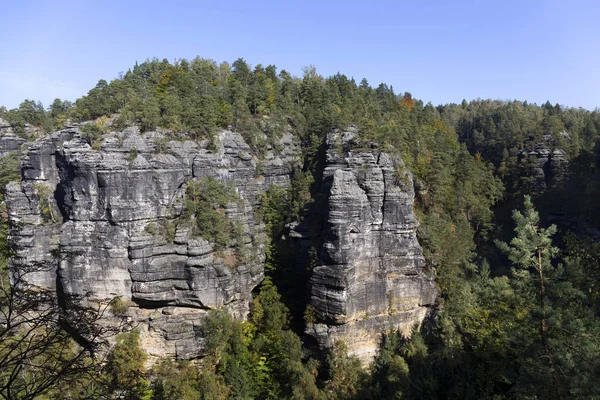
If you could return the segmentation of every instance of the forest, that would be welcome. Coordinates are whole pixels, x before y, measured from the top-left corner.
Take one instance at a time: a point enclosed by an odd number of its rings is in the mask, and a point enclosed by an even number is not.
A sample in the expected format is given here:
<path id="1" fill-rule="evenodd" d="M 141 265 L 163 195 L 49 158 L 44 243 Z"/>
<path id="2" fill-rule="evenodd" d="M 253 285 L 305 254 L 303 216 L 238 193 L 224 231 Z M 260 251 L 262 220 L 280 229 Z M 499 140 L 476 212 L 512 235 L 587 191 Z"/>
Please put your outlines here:
<path id="1" fill-rule="evenodd" d="M 434 106 L 384 83 L 373 87 L 365 78 L 358 82 L 340 73 L 324 78 L 310 65 L 299 78 L 272 65 L 250 65 L 241 58 L 230 64 L 200 58 L 171 62 L 155 59 L 140 63 L 111 81 L 101 80 L 84 96 L 73 102 L 57 99 L 47 108 L 33 100 L 24 100 L 17 109 L 0 108 L 0 116 L 26 141 L 74 123 L 90 122 L 81 128 L 92 149 L 104 133 L 136 125 L 144 132 L 160 128 L 176 137 L 210 141 L 221 127 L 239 132 L 257 154 L 289 130 L 299 139 L 303 166 L 288 189 L 274 188 L 263 195 L 260 211 L 270 237 L 263 283 L 254 295 L 247 322 L 215 309 L 203 326 L 208 355 L 199 362 L 160 360 L 146 370 L 147 355 L 139 343 L 139 331 L 115 332 L 116 344 L 105 354 L 96 354 L 93 346 L 84 346 L 61 322 L 60 311 L 48 312 L 31 341 L 23 340 L 25 325 L 10 323 L 41 305 L 38 296 L 16 293 L 8 282 L 9 259 L 13 254 L 5 208 L 0 211 L 0 261 L 2 268 L 0 299 L 0 396 L 5 399 L 562 399 L 600 399 L 600 216 L 600 112 L 545 103 L 540 105 L 516 100 L 477 100 Z M 415 181 L 415 211 L 420 222 L 418 236 L 428 267 L 435 269 L 441 293 L 430 316 L 407 337 L 392 330 L 383 335 L 376 359 L 367 367 L 348 354 L 342 342 L 327 354 L 315 354 L 304 346 L 303 331 L 314 319 L 294 285 L 300 278 L 292 272 L 293 257 L 284 238 L 286 224 L 303 218 L 310 210 L 318 176 L 319 151 L 329 131 L 352 125 L 361 132 L 357 146 L 372 146 L 399 153 Z M 19 156 L 13 153 L 0 158 L 0 202 L 8 182 L 21 179 Z M 217 242 L 229 227 L 212 208 L 207 210 L 190 203 L 186 208 L 212 223 Z M 542 150 L 551 155 L 553 168 L 540 175 L 537 158 Z M 190 191 L 213 191 L 220 203 L 232 195 L 225 189 L 190 186 Z M 118 315 L 123 306 L 117 297 L 106 311 Z M 94 315 L 79 320 L 93 326 Z"/>

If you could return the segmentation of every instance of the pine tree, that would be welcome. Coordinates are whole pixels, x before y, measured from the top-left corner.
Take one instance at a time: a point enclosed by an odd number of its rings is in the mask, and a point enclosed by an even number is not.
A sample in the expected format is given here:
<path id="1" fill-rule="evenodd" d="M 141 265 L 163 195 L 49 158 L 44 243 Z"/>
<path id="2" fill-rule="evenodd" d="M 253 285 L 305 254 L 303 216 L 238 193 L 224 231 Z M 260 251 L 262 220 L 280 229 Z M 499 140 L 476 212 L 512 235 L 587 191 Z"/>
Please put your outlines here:
<path id="1" fill-rule="evenodd" d="M 549 370 L 556 395 L 560 397 L 558 372 L 554 364 L 553 351 L 548 339 L 548 324 L 546 318 L 548 311 L 544 271 L 551 268 L 551 260 L 557 254 L 558 249 L 552 246 L 552 237 L 556 232 L 556 225 L 551 225 L 547 230 L 539 227 L 539 215 L 534 208 L 530 196 L 525 196 L 525 212 L 513 211 L 513 218 L 516 224 L 515 230 L 516 236 L 511 240 L 510 245 L 499 243 L 499 247 L 506 253 L 515 266 L 514 274 L 528 279 L 529 272 L 532 268 L 537 273 L 538 283 L 537 293 L 539 300 L 539 309 L 540 313 L 539 324 L 539 332 L 541 344 L 543 348 L 543 354 Z"/>
<path id="2" fill-rule="evenodd" d="M 545 229 L 539 226 L 539 214 L 534 208 L 530 198 L 526 195 L 524 212 L 513 211 L 516 235 L 509 244 L 498 242 L 498 246 L 506 253 L 513 264 L 511 285 L 516 296 L 521 298 L 520 304 L 525 304 L 526 310 L 514 309 L 515 314 L 523 315 L 522 326 L 518 326 L 510 333 L 520 356 L 519 362 L 521 366 L 520 377 L 513 391 L 530 395 L 534 394 L 542 398 L 575 398 L 600 394 L 594 377 L 600 370 L 598 359 L 600 355 L 599 324 L 592 311 L 585 305 L 585 294 L 573 287 L 563 266 L 552 262 L 559 252 L 552 244 L 552 237 L 558 229 L 553 225 Z"/>

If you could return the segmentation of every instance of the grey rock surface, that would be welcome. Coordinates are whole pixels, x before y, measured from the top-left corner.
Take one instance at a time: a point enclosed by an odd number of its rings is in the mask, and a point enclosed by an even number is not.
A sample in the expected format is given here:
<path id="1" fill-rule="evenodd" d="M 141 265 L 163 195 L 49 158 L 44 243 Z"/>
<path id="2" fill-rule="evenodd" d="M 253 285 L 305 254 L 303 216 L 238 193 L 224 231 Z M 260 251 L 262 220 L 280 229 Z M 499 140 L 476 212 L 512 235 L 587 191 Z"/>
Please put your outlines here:
<path id="1" fill-rule="evenodd" d="M 519 155 L 521 159 L 528 158 L 533 160 L 534 167 L 530 172 L 535 179 L 535 184 L 538 190 L 542 190 L 553 186 L 564 178 L 568 163 L 568 155 L 563 149 L 556 147 L 555 142 L 551 135 L 545 135 L 543 142 L 536 144 L 532 150 L 522 150 Z M 564 131 L 559 133 L 563 140 L 571 142 L 571 139 L 567 132 Z"/>
<path id="2" fill-rule="evenodd" d="M 15 140 L 21 144 L 26 140 L 16 134 L 19 133 L 24 137 L 31 139 L 39 137 L 44 131 L 40 128 L 26 123 L 19 128 L 13 126 L 7 121 L 1 118 L 0 119 L 0 156 L 2 156 L 3 147 L 9 143 L 16 141 Z M 8 151 L 12 151 L 17 149 L 10 148 L 13 146 L 8 145 Z M 7 139 L 2 139 L 3 137 L 7 137 Z M 2 143 L 4 141 L 7 143 Z"/>
<path id="3" fill-rule="evenodd" d="M 11 126 L 8 122 L 0 118 L 0 157 L 4 156 L 12 152 L 19 150 L 21 146 L 26 140 L 15 135 Z"/>
<path id="4" fill-rule="evenodd" d="M 223 308 L 239 318 L 247 317 L 252 290 L 263 280 L 266 238 L 264 226 L 256 219 L 255 211 L 261 194 L 271 185 L 289 185 L 293 171 L 299 164 L 300 155 L 291 134 L 284 134 L 277 146 L 267 148 L 260 158 L 238 133 L 222 129 L 210 147 L 208 141 L 173 140 L 162 131 L 141 133 L 136 127 L 107 134 L 91 145 L 80 137 L 79 126 L 70 126 L 27 145 L 22 160 L 22 182 L 7 185 L 6 202 L 10 220 L 20 228 L 12 232 L 20 247 L 21 262 L 46 262 L 53 268 L 32 274 L 28 279 L 32 284 L 67 294 L 91 294 L 99 303 L 119 295 L 128 306 L 127 316 L 142 332 L 142 344 L 152 357 L 169 356 L 186 359 L 204 356 L 202 322 L 210 309 Z M 310 300 L 318 320 L 308 330 L 323 350 L 344 339 L 350 352 L 367 362 L 375 354 L 381 333 L 393 327 L 408 332 L 414 324 L 422 321 L 438 294 L 434 281 L 434 271 L 427 271 L 416 233 L 418 222 L 412 209 L 414 197 L 412 177 L 398 156 L 373 149 L 353 150 L 356 128 L 330 133 L 322 184 L 325 224 L 317 263 L 310 280 Z M 241 201 L 231 201 L 223 211 L 231 221 L 242 227 L 238 243 L 216 252 L 214 243 L 196 235 L 184 213 L 185 191 L 189 181 L 210 177 L 233 185 Z M 314 243 L 314 232 L 303 231 L 301 226 L 293 223 L 289 237 L 307 249 Z"/>
<path id="5" fill-rule="evenodd" d="M 110 133 L 92 147 L 80 137 L 79 128 L 75 125 L 28 144 L 22 160 L 23 182 L 8 184 L 6 202 L 10 220 L 21 227 L 13 232 L 20 247 L 21 262 L 44 261 L 54 267 L 27 277 L 30 283 L 67 294 L 90 295 L 99 302 L 118 296 L 131 305 L 128 316 L 141 328 L 143 344 L 153 356 L 172 355 L 182 358 L 192 358 L 202 355 L 202 340 L 198 327 L 209 309 L 224 308 L 240 319 L 247 315 L 252 291 L 263 279 L 266 240 L 263 225 L 256 221 L 254 212 L 260 194 L 272 184 L 288 185 L 292 171 L 299 159 L 293 139 L 289 134 L 283 136 L 279 152 L 268 151 L 264 159 L 258 160 L 239 133 L 224 131 L 217 133 L 216 150 L 208 150 L 205 143 L 170 140 L 158 132 L 139 133 L 137 129 L 129 128 L 123 132 Z M 224 211 L 229 219 L 242 225 L 242 247 L 246 252 L 242 258 L 234 244 L 221 251 L 215 251 L 214 244 L 194 234 L 182 216 L 185 191 L 188 181 L 211 175 L 219 181 L 233 183 L 241 201 L 230 203 Z"/>
<path id="6" fill-rule="evenodd" d="M 353 137 L 358 133 L 354 127 L 344 132 L 335 131 L 329 135 L 326 165 L 323 175 L 323 187 L 328 199 L 324 241 L 318 263 L 311 276 L 311 303 L 315 310 L 317 321 L 307 332 L 315 337 L 321 348 L 331 347 L 338 340 L 346 341 L 349 352 L 368 362 L 376 353 L 381 333 L 393 328 L 409 333 L 413 325 L 421 322 L 439 293 L 434 281 L 434 271 L 425 271 L 425 261 L 415 233 L 419 224 L 413 211 L 414 192 L 412 177 L 398 157 L 376 150 L 352 150 Z"/>
<path id="7" fill-rule="evenodd" d="M 11 134 L 8 134 L 0 137 L 0 158 L 11 153 L 19 150 L 21 146 L 25 141 L 25 140 L 16 136 Z"/>

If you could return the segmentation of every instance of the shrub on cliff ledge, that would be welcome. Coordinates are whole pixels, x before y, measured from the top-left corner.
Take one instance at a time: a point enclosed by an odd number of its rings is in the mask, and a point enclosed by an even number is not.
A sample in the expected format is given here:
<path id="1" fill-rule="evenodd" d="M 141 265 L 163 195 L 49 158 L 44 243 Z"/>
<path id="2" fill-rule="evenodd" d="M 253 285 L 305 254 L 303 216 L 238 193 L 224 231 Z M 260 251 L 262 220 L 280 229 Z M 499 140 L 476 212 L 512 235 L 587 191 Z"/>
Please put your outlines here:
<path id="1" fill-rule="evenodd" d="M 47 184 L 43 183 L 33 183 L 32 187 L 38 197 L 38 203 L 39 211 L 44 223 L 53 223 L 62 222 L 60 217 L 53 209 L 53 202 L 54 192 L 52 189 L 52 187 Z"/>
<path id="2" fill-rule="evenodd" d="M 186 190 L 185 207 L 187 217 L 194 217 L 194 232 L 213 243 L 216 250 L 222 250 L 232 242 L 234 230 L 233 224 L 227 216 L 224 210 L 228 203 L 239 199 L 233 186 L 221 183 L 210 177 L 206 177 L 196 181 L 189 182 Z"/>
<path id="3" fill-rule="evenodd" d="M 19 181 L 21 176 L 20 175 L 20 158 L 17 152 L 0 157 L 0 202 L 4 201 L 4 194 L 6 186 L 9 182 L 14 181 Z"/>

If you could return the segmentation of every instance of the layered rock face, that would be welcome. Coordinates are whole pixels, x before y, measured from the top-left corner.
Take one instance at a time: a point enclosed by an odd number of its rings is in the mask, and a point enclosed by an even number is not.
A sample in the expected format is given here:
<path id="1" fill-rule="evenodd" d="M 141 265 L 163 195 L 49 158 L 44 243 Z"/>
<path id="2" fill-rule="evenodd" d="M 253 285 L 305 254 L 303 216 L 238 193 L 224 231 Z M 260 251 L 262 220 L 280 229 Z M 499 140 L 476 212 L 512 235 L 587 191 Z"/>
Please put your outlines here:
<path id="1" fill-rule="evenodd" d="M 157 131 L 140 134 L 136 127 L 107 135 L 92 147 L 80 137 L 79 127 L 70 127 L 29 145 L 22 162 L 22 183 L 8 185 L 6 199 L 10 220 L 21 227 L 14 232 L 20 247 L 21 263 L 46 262 L 54 268 L 33 273 L 27 278 L 30 283 L 65 294 L 88 295 L 99 302 L 119 295 L 129 307 L 129 317 L 141 330 L 143 344 L 151 355 L 190 358 L 201 356 L 203 349 L 200 327 L 208 309 L 223 307 L 239 318 L 247 314 L 252 290 L 263 278 L 266 239 L 263 226 L 256 222 L 254 212 L 259 194 L 272 184 L 287 185 L 298 157 L 291 135 L 285 134 L 277 147 L 281 150 L 267 149 L 265 157 L 259 161 L 238 133 L 221 131 L 209 151 L 208 142 L 170 141 Z M 191 224 L 183 219 L 185 190 L 188 182 L 209 176 L 235 186 L 239 201 L 231 201 L 223 212 L 242 229 L 236 244 L 219 251 L 206 239 L 195 234 Z"/>
<path id="2" fill-rule="evenodd" d="M 29 283 L 56 291 L 57 295 L 83 295 L 100 302 L 119 296 L 128 307 L 127 316 L 141 331 L 142 344 L 151 356 L 170 356 L 187 359 L 203 356 L 202 322 L 210 309 L 223 308 L 240 319 L 247 316 L 252 290 L 263 280 L 266 238 L 263 225 L 256 220 L 255 211 L 261 194 L 271 185 L 288 185 L 300 158 L 292 136 L 285 133 L 275 149 L 269 146 L 259 159 L 238 133 L 222 130 L 213 143 L 170 139 L 161 132 L 140 133 L 137 127 L 106 135 L 91 146 L 81 138 L 80 128 L 74 125 L 27 145 L 22 162 L 22 182 L 7 185 L 6 200 L 10 221 L 20 227 L 12 232 L 20 247 L 20 258 L 12 261 L 29 264 L 44 262 L 52 267 L 29 274 Z M 418 223 L 412 209 L 414 194 L 412 178 L 398 157 L 375 149 L 355 150 L 356 128 L 330 133 L 322 184 L 324 231 L 307 234 L 298 230 L 290 232 L 297 249 L 319 243 L 318 262 L 310 281 L 310 297 L 317 321 L 308 330 L 323 350 L 344 339 L 350 352 L 367 361 L 376 353 L 381 333 L 395 327 L 407 333 L 414 324 L 421 322 L 437 295 L 433 272 L 425 272 L 423 255 L 415 234 Z M 189 215 L 185 214 L 186 190 L 191 180 L 200 181 L 208 177 L 234 186 L 238 198 L 219 211 L 238 227 L 238 238 L 224 249 L 199 236 Z"/>
<path id="3" fill-rule="evenodd" d="M 12 152 L 19 150 L 20 146 L 25 142 L 25 140 L 15 135 L 12 128 L 10 124 L 4 120 L 0 118 L 0 158 Z"/>
<path id="4" fill-rule="evenodd" d="M 537 143 L 532 150 L 524 150 L 520 153 L 521 158 L 527 157 L 533 160 L 535 165 L 531 172 L 535 179 L 535 183 L 538 190 L 542 190 L 553 186 L 563 178 L 568 164 L 568 155 L 564 150 L 555 146 L 554 140 L 551 135 L 545 135 L 542 143 Z M 571 139 L 567 132 L 562 131 L 560 134 L 563 140 L 570 142 Z"/>
<path id="5" fill-rule="evenodd" d="M 311 282 L 311 303 L 315 310 L 317 321 L 307 332 L 316 338 L 321 348 L 331 347 L 337 340 L 344 340 L 350 352 L 365 361 L 371 360 L 377 350 L 381 333 L 393 328 L 409 333 L 413 325 L 421 322 L 438 295 L 433 272 L 424 271 L 425 262 L 416 235 L 418 222 L 413 211 L 414 192 L 412 177 L 399 158 L 377 150 L 352 150 L 356 129 L 349 129 L 345 132 L 334 132 L 329 135 L 326 165 L 323 175 L 323 193 L 329 197 L 324 239 L 318 265 L 313 271 Z"/>

